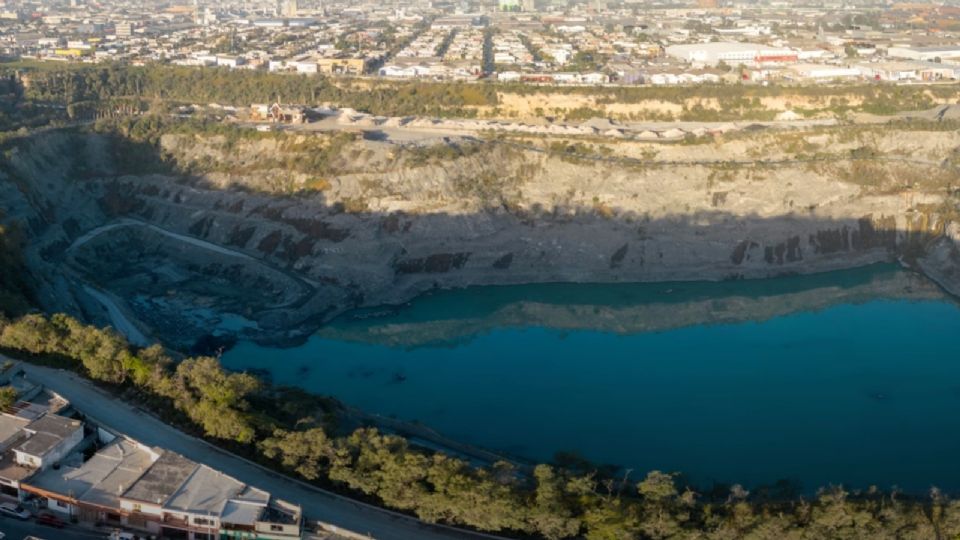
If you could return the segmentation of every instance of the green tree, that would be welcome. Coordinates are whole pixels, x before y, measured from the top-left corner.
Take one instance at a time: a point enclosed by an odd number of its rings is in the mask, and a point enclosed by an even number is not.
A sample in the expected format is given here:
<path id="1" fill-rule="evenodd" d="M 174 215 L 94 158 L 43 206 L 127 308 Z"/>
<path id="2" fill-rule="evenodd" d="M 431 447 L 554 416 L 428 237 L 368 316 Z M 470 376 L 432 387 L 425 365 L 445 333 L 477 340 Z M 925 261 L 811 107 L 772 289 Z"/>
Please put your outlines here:
<path id="1" fill-rule="evenodd" d="M 539 534 L 550 540 L 572 537 L 577 535 L 581 528 L 581 521 L 574 517 L 573 507 L 576 503 L 566 491 L 567 482 L 565 478 L 561 475 L 550 465 L 540 464 L 534 470 L 534 478 L 536 482 L 535 498 L 530 513 L 530 521 Z"/>
<path id="2" fill-rule="evenodd" d="M 44 316 L 39 314 L 29 314 L 5 326 L 0 337 L 0 345 L 7 348 L 23 351 L 32 354 L 40 354 L 46 352 L 51 343 L 56 342 L 56 335 L 52 326 Z"/>
<path id="3" fill-rule="evenodd" d="M 210 357 L 199 357 L 185 360 L 178 365 L 176 373 L 196 394 L 199 399 L 210 401 L 219 406 L 230 407 L 246 408 L 245 397 L 259 388 L 259 381 L 253 376 L 243 373 L 229 373 L 225 371 L 217 359 Z"/>
<path id="4" fill-rule="evenodd" d="M 249 407 L 246 397 L 259 388 L 259 380 L 247 374 L 226 372 L 215 358 L 203 357 L 181 361 L 176 370 L 176 377 L 179 384 L 186 392 L 175 398 L 182 409 L 189 417 L 202 426 L 208 435 L 219 438 L 235 440 L 242 443 L 251 442 L 256 434 L 245 412 Z"/>
<path id="5" fill-rule="evenodd" d="M 6 386 L 0 387 L 0 411 L 7 411 L 18 401 L 18 393 L 16 389 L 8 385 Z"/>
<path id="6" fill-rule="evenodd" d="M 681 519 L 685 521 L 688 517 L 682 510 L 677 500 L 678 492 L 672 475 L 657 471 L 651 471 L 645 479 L 637 484 L 637 490 L 643 500 L 641 524 L 640 528 L 647 537 L 657 540 L 668 538 L 678 533 L 681 528 Z"/>
<path id="7" fill-rule="evenodd" d="M 292 431 L 278 430 L 274 431 L 273 436 L 260 442 L 259 447 L 266 457 L 278 460 L 286 468 L 294 471 L 309 480 L 317 480 L 325 471 L 325 464 L 333 454 L 333 444 L 322 428 L 314 428 L 304 431 Z"/>
<path id="8" fill-rule="evenodd" d="M 617 497 L 608 497 L 597 497 L 597 502 L 586 510 L 583 518 L 587 532 L 585 536 L 586 540 L 635 540 L 640 532 L 638 518 L 635 506 Z"/>

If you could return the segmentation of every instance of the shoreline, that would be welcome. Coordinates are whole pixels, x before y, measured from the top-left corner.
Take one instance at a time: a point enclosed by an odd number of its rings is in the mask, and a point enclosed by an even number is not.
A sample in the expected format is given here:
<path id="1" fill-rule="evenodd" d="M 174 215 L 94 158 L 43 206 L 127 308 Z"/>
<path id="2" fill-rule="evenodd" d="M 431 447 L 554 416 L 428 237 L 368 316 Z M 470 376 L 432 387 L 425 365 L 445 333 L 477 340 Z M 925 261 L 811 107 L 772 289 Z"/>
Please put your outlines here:
<path id="1" fill-rule="evenodd" d="M 728 283 L 744 284 L 771 283 L 781 283 L 785 279 L 815 279 L 833 274 L 855 273 L 888 267 L 898 269 L 920 277 L 937 285 L 938 289 L 955 301 L 960 302 L 960 294 L 955 294 L 921 268 L 905 266 L 899 260 L 892 258 L 885 261 L 869 261 L 850 266 L 828 266 L 807 271 L 775 276 L 747 277 L 735 280 L 723 279 L 625 281 L 553 282 L 537 282 L 467 285 L 462 287 L 451 287 L 437 288 L 416 294 L 401 302 L 342 309 L 324 316 L 324 321 L 316 330 L 308 333 L 298 329 L 296 337 L 279 337 L 268 339 L 239 337 L 237 342 L 250 342 L 262 347 L 284 350 L 300 347 L 316 336 L 338 339 L 345 339 L 337 329 L 356 325 L 362 328 L 365 324 L 376 325 L 377 321 L 388 320 L 421 301 L 439 295 L 469 294 L 478 291 L 496 292 L 529 287 L 539 288 L 590 287 L 667 287 L 667 293 L 673 294 L 687 287 L 720 287 Z M 787 294 L 802 294 L 821 287 L 812 285 L 791 290 L 774 291 L 768 294 L 743 296 L 735 294 L 724 295 L 723 298 L 759 300 Z M 611 330 L 616 333 L 627 334 L 638 332 L 670 330 L 692 324 L 731 322 L 730 317 L 715 321 L 702 321 L 633 329 Z M 675 295 L 657 302 L 666 306 L 676 305 Z M 421 342 L 412 346 L 442 344 L 445 340 Z M 800 307 L 773 314 L 775 316 L 804 310 Z M 538 299 L 520 302 L 534 306 L 539 305 Z M 570 330 L 587 329 L 591 326 L 569 326 Z M 717 297 L 709 293 L 700 300 L 711 300 Z M 546 306 L 564 305 L 563 303 L 545 302 Z M 648 299 L 638 305 L 651 304 Z M 602 331 L 604 327 L 591 328 Z M 411 346 L 406 342 L 397 343 Z M 748 317 L 743 320 L 756 320 Z"/>

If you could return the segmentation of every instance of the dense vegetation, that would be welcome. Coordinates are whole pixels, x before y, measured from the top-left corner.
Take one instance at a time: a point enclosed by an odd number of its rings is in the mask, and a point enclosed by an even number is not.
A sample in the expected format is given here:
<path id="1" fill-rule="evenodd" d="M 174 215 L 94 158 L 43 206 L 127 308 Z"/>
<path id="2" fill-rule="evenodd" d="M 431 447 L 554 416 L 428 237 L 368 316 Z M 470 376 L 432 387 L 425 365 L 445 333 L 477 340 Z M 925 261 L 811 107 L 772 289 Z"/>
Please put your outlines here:
<path id="1" fill-rule="evenodd" d="M 5 132 L 11 132 L 19 129 L 37 127 L 46 125 L 61 115 L 58 109 L 41 107 L 31 101 L 23 99 L 22 87 L 11 74 L 0 71 L 0 139 L 6 138 Z"/>
<path id="2" fill-rule="evenodd" d="M 788 86 L 778 85 L 704 84 L 684 86 L 602 87 L 563 87 L 555 90 L 561 93 L 597 96 L 597 103 L 636 103 L 647 100 L 653 100 L 681 104 L 693 99 L 703 99 L 710 98 L 735 101 L 745 104 L 759 98 L 791 96 L 809 98 L 813 101 L 820 101 L 838 106 L 855 106 L 851 99 L 862 100 L 870 111 L 891 110 L 902 107 L 919 108 L 932 103 L 931 98 L 950 99 L 960 95 L 960 85 L 941 86 L 923 85 L 905 86 L 882 84 L 808 85 Z M 504 87 L 504 91 L 521 94 L 532 94 L 546 91 L 541 87 L 532 87 L 528 85 L 512 84 Z"/>
<path id="3" fill-rule="evenodd" d="M 483 530 L 556 539 L 583 536 L 589 539 L 744 538 L 942 538 L 960 535 L 960 505 L 933 489 L 929 498 L 919 500 L 873 490 L 852 494 L 838 487 L 827 488 L 809 501 L 798 497 L 792 485 L 786 483 L 749 493 L 738 486 L 716 486 L 703 493 L 683 484 L 677 475 L 654 471 L 636 483 L 627 476 L 617 477 L 577 460 L 567 460 L 563 466 L 537 465 L 530 474 L 504 462 L 482 469 L 457 458 L 412 447 L 404 438 L 364 428 L 339 436 L 326 415 L 328 401 L 266 384 L 247 374 L 226 372 L 214 358 L 192 358 L 176 363 L 158 346 L 135 350 L 113 331 L 87 326 L 67 316 L 32 314 L 0 323 L 0 348 L 24 358 L 69 367 L 148 405 L 174 423 L 196 431 L 231 448 L 325 486 L 342 488 L 429 521 L 463 525 Z"/>
<path id="4" fill-rule="evenodd" d="M 88 376 L 153 407 L 155 411 L 251 457 L 264 460 L 320 485 L 347 488 L 392 508 L 410 512 L 425 520 L 470 526 L 482 530 L 535 535 L 553 539 L 583 536 L 589 539 L 690 538 L 812 538 L 948 538 L 960 534 L 960 505 L 933 489 L 928 499 L 919 500 L 873 490 L 852 494 L 838 487 L 825 489 L 809 501 L 798 497 L 790 484 L 782 484 L 750 493 L 738 487 L 715 486 L 704 493 L 684 485 L 676 475 L 654 471 L 636 483 L 572 460 L 563 467 L 538 464 L 530 476 L 506 463 L 478 469 L 460 459 L 411 447 L 405 439 L 366 428 L 341 437 L 321 415 L 325 401 L 269 386 L 246 374 L 228 373 L 212 358 L 188 359 L 176 364 L 157 346 L 134 351 L 114 332 L 87 326 L 60 314 L 48 318 L 34 314 L 0 324 L 0 348 L 35 361 L 52 362 L 82 371 Z"/>
<path id="5" fill-rule="evenodd" d="M 317 104 L 326 102 L 387 115 L 474 115 L 475 111 L 471 107 L 494 104 L 497 97 L 491 86 L 463 84 L 389 83 L 379 84 L 372 88 L 365 84 L 335 83 L 328 78 L 272 73 L 261 71 L 234 71 L 216 68 L 197 68 L 154 65 L 143 67 L 110 65 L 83 67 L 64 67 L 60 69 L 19 69 L 25 85 L 24 98 L 38 102 L 61 104 L 77 111 L 93 105 L 101 108 L 117 101 L 135 99 L 150 104 L 155 102 L 205 105 L 211 103 L 246 107 L 253 103 L 280 101 L 286 103 Z M 0 66 L 0 75 L 9 77 L 19 66 Z"/>
<path id="6" fill-rule="evenodd" d="M 484 107 L 497 111 L 502 93 L 521 95 L 583 95 L 593 99 L 595 106 L 546 111 L 573 120 L 602 116 L 606 105 L 663 102 L 682 105 L 683 111 L 675 115 L 646 111 L 639 120 L 673 119 L 699 121 L 752 119 L 769 120 L 777 112 L 762 105 L 766 97 L 795 101 L 791 108 L 802 114 L 865 112 L 880 114 L 927 109 L 939 102 L 955 102 L 960 96 L 959 85 L 920 85 L 904 86 L 885 84 L 811 85 L 802 86 L 722 84 L 690 86 L 613 86 L 609 87 L 543 86 L 513 83 L 509 84 L 411 81 L 371 81 L 271 73 L 262 71 L 183 67 L 155 64 L 146 66 L 13 63 L 0 66 L 0 79 L 9 81 L 16 72 L 24 79 L 23 98 L 29 102 L 64 105 L 74 117 L 87 112 L 127 108 L 137 110 L 157 104 L 218 104 L 240 106 L 279 100 L 286 103 L 315 104 L 328 103 L 378 114 L 396 116 L 415 115 L 473 117 Z M 713 100 L 717 107 L 703 105 Z"/>
<path id="7" fill-rule="evenodd" d="M 655 471 L 638 480 L 570 458 L 529 470 L 504 462 L 481 468 L 458 458 L 413 447 L 406 439 L 367 428 L 341 433 L 331 416 L 335 408 L 329 400 L 290 389 L 274 387 L 248 374 L 227 372 L 214 357 L 189 358 L 178 362 L 159 346 L 136 350 L 115 332 L 86 325 L 68 316 L 30 313 L 28 280 L 19 253 L 20 238 L 15 227 L 0 228 L 0 313 L 0 349 L 20 358 L 72 368 L 127 397 L 145 404 L 172 423 L 205 436 L 226 447 L 326 487 L 331 487 L 430 520 L 520 536 L 602 539 L 731 538 L 944 538 L 960 536 L 960 504 L 933 489 L 928 497 L 914 498 L 872 490 L 851 493 L 839 487 L 826 488 L 810 499 L 799 496 L 795 486 L 785 483 L 748 492 L 739 486 L 716 486 L 705 489 L 686 484 L 679 475 Z M 450 110 L 491 101 L 490 87 L 479 85 L 388 84 L 379 93 L 334 87 L 322 79 L 254 73 L 157 67 L 145 68 L 98 67 L 34 72 L 27 92 L 30 99 L 74 105 L 129 97 L 242 104 L 269 100 L 275 93 L 290 92 L 284 100 L 306 102 L 334 94 L 356 107 L 394 114 L 414 114 L 420 111 Z M 173 129 L 159 117 L 149 115 L 141 120 L 99 126 L 132 144 L 156 145 L 158 135 Z M 404 156 L 414 165 L 471 155 L 474 147 L 432 150 Z M 227 146 L 241 137 L 268 136 L 245 130 L 186 122 L 176 124 L 181 131 L 220 129 Z M 334 158 L 343 140 L 313 152 L 324 163 Z M 130 160 L 143 155 L 135 147 L 118 147 Z M 8 390 L 0 390 L 0 407 L 12 400 Z"/>

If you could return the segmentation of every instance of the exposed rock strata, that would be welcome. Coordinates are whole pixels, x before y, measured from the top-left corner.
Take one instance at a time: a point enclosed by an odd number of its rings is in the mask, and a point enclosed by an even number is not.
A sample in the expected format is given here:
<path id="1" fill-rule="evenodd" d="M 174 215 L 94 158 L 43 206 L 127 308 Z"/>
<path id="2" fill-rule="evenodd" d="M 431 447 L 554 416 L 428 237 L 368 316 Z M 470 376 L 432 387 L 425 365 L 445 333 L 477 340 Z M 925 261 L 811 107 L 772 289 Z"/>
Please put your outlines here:
<path id="1" fill-rule="evenodd" d="M 351 308 L 404 302 L 427 290 L 475 285 L 556 282 L 637 282 L 758 278 L 857 267 L 933 249 L 920 265 L 948 288 L 960 285 L 956 230 L 940 212 L 946 196 L 936 189 L 867 189 L 871 179 L 854 178 L 843 163 L 817 169 L 800 163 L 765 169 L 738 169 L 718 177 L 716 167 L 697 163 L 641 167 L 604 160 L 572 159 L 530 150 L 495 147 L 475 155 L 403 168 L 385 157 L 391 150 L 371 142 L 356 156 L 366 167 L 330 179 L 330 189 L 314 195 L 280 197 L 229 188 L 255 185 L 262 171 L 215 173 L 205 176 L 123 175 L 108 139 L 95 135 L 57 134 L 35 139 L 13 150 L 0 175 L 0 197 L 9 216 L 29 228 L 28 263 L 37 275 L 41 300 L 47 309 L 68 311 L 98 322 L 117 322 L 87 288 L 111 293 L 131 325 L 184 349 L 211 332 L 283 343 L 302 338 L 335 315 Z M 204 143 L 167 137 L 164 152 L 186 159 Z M 246 147 L 245 162 L 256 162 L 257 151 L 278 152 L 278 147 Z M 728 148 L 703 149 L 716 154 L 742 152 L 733 142 Z M 955 135 L 946 132 L 936 144 L 955 145 Z"/>

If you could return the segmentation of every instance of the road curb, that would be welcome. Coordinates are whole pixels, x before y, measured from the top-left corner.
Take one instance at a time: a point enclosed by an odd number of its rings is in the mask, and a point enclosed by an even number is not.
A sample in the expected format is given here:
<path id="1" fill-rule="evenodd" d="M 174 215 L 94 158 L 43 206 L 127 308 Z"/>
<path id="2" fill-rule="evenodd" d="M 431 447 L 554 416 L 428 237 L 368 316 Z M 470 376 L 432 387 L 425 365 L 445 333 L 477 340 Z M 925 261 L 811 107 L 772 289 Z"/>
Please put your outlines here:
<path id="1" fill-rule="evenodd" d="M 28 376 L 31 370 L 49 370 L 53 376 L 60 375 L 69 379 L 73 382 L 84 386 L 89 390 L 121 404 L 133 413 L 148 416 L 154 420 L 179 432 L 183 437 L 201 445 L 214 452 L 231 458 L 257 469 L 262 473 L 292 483 L 305 490 L 334 499 L 353 506 L 401 520 L 418 527 L 457 534 L 462 537 L 479 538 L 490 540 L 512 540 L 506 537 L 459 528 L 448 525 L 423 522 L 415 517 L 351 498 L 316 486 L 267 467 L 242 456 L 233 453 L 206 440 L 182 431 L 166 423 L 153 413 L 109 393 L 81 376 L 69 371 L 37 366 L 22 362 L 21 367 Z M 374 539 L 372 535 L 347 529 L 322 521 L 317 521 L 320 527 L 329 533 L 358 540 Z M 83 412 L 83 408 L 78 406 L 76 401 L 71 400 L 71 404 L 93 422 L 115 433 L 123 434 L 123 431 L 112 428 L 108 422 L 103 422 L 95 416 Z M 45 387 L 50 388 L 39 381 L 34 381 Z"/>

